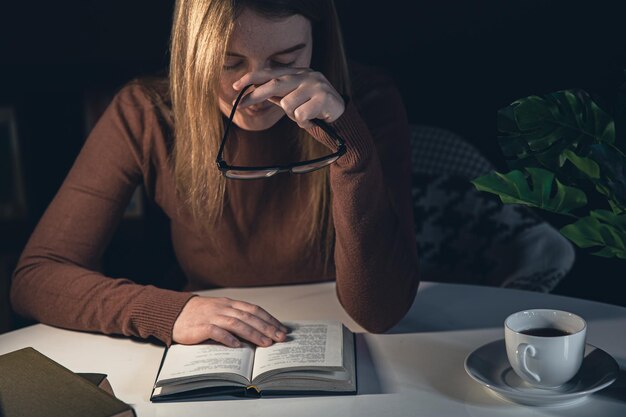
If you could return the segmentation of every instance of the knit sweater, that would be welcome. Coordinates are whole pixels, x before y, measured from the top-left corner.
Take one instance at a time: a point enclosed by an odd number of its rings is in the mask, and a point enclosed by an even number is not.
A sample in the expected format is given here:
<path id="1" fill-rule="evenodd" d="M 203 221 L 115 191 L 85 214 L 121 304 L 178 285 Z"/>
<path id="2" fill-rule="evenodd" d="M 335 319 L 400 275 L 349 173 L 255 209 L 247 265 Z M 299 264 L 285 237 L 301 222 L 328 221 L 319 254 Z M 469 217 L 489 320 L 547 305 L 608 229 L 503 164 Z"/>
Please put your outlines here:
<path id="1" fill-rule="evenodd" d="M 347 153 L 327 168 L 330 172 L 335 240 L 331 271 L 323 265 L 322 257 L 311 255 L 305 246 L 303 220 L 308 215 L 305 199 L 298 199 L 292 191 L 293 175 L 283 173 L 267 179 L 248 181 L 227 180 L 227 197 L 221 221 L 210 233 L 217 233 L 220 239 L 208 239 L 205 230 L 197 225 L 177 192 L 171 160 L 172 125 L 169 108 L 157 105 L 141 83 L 130 83 L 119 91 L 92 131 L 60 189 L 38 223 L 19 260 L 12 282 L 11 297 L 14 310 L 23 316 L 63 328 L 148 338 L 153 337 L 171 345 L 173 325 L 187 301 L 202 288 L 280 285 L 336 279 L 337 297 L 348 314 L 368 331 L 383 332 L 398 322 L 410 307 L 417 291 L 417 257 L 411 206 L 409 134 L 405 111 L 398 91 L 387 77 L 367 70 L 353 77 L 353 95 L 343 115 L 332 124 L 347 145 Z M 175 254 L 186 280 L 178 291 L 137 284 L 129 277 L 108 277 L 97 271 L 99 262 L 137 185 L 142 184 L 147 194 L 168 215 Z M 237 165 L 283 162 L 279 151 L 295 139 L 284 134 L 285 126 L 292 122 L 286 116 L 267 131 L 255 132 L 234 128 L 232 144 L 237 147 Z M 318 140 L 329 143 L 325 133 L 316 127 L 308 131 Z"/>

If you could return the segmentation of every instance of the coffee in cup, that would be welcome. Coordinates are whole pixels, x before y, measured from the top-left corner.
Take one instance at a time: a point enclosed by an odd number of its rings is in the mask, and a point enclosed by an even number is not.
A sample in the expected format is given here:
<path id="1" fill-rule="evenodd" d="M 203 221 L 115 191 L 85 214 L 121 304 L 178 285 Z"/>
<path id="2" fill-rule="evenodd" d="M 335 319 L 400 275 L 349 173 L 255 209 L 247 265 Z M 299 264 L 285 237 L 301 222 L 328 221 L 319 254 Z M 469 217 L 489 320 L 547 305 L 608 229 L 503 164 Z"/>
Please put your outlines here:
<path id="1" fill-rule="evenodd" d="M 580 368 L 583 359 L 586 341 L 586 322 L 579 316 L 569 312 L 547 309 L 536 309 L 516 312 L 505 319 L 505 340 L 508 359 L 515 373 L 528 383 L 539 388 L 554 388 L 562 385 L 574 377 Z"/>

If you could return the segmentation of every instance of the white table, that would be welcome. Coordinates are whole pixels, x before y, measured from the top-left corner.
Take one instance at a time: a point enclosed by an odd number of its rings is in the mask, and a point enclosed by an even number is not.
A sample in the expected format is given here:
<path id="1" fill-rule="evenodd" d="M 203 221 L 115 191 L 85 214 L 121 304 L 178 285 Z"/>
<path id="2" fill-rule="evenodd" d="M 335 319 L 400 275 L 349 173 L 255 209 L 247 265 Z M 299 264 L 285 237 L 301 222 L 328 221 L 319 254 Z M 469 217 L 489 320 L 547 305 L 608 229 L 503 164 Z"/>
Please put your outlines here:
<path id="1" fill-rule="evenodd" d="M 45 325 L 35 325 L 5 334 L 0 336 L 0 354 L 31 346 L 75 372 L 97 372 L 107 374 L 117 396 L 134 407 L 138 417 L 165 416 L 360 416 L 468 416 L 477 417 L 500 416 L 626 416 L 626 308 L 583 300 L 531 292 L 465 285 L 422 283 L 412 309 L 396 327 L 385 335 L 357 334 L 357 346 L 359 395 L 353 396 L 305 397 L 152 404 L 148 398 L 165 348 L 148 343 L 124 338 L 62 330 Z M 558 408 L 541 408 L 516 405 L 496 397 L 468 376 L 464 369 L 464 360 L 468 354 L 481 345 L 503 337 L 502 323 L 509 313 L 528 308 L 551 308 L 564 309 L 578 314 L 588 320 L 588 342 L 605 350 L 617 360 L 621 369 L 619 378 L 608 388 L 592 395 L 581 404 Z M 336 299 L 334 282 L 309 285 L 205 291 L 201 294 L 235 298 L 257 303 L 282 320 L 339 319 L 355 332 L 364 332 L 343 310 Z"/>

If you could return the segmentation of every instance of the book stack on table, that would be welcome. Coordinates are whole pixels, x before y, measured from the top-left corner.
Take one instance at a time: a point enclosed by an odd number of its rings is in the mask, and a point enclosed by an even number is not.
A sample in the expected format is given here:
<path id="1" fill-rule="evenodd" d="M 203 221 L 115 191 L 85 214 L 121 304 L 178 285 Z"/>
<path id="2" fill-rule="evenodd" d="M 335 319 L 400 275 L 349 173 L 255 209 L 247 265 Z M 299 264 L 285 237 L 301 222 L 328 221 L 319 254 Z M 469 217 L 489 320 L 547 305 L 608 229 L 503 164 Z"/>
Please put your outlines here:
<path id="1" fill-rule="evenodd" d="M 0 416 L 5 417 L 131 417 L 136 415 L 131 407 L 114 396 L 112 388 L 104 374 L 82 374 L 74 373 L 31 347 L 27 347 L 0 356 Z"/>

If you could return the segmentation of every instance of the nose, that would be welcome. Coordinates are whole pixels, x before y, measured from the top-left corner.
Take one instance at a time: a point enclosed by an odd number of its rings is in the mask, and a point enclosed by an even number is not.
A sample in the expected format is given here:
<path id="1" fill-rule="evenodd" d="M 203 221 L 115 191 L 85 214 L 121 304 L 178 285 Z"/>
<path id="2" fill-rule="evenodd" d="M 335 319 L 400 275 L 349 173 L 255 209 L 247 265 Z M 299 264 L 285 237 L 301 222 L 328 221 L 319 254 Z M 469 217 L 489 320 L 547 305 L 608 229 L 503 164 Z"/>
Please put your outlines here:
<path id="1" fill-rule="evenodd" d="M 251 73 L 262 72 L 271 69 L 271 66 L 268 60 L 264 60 L 260 59 L 256 60 L 250 59 L 249 58 L 248 63 L 246 70 L 246 73 L 251 74 Z"/>
<path id="2" fill-rule="evenodd" d="M 254 61 L 249 64 L 248 71 L 249 73 L 260 71 L 266 68 L 267 67 L 264 62 L 258 61 Z"/>

